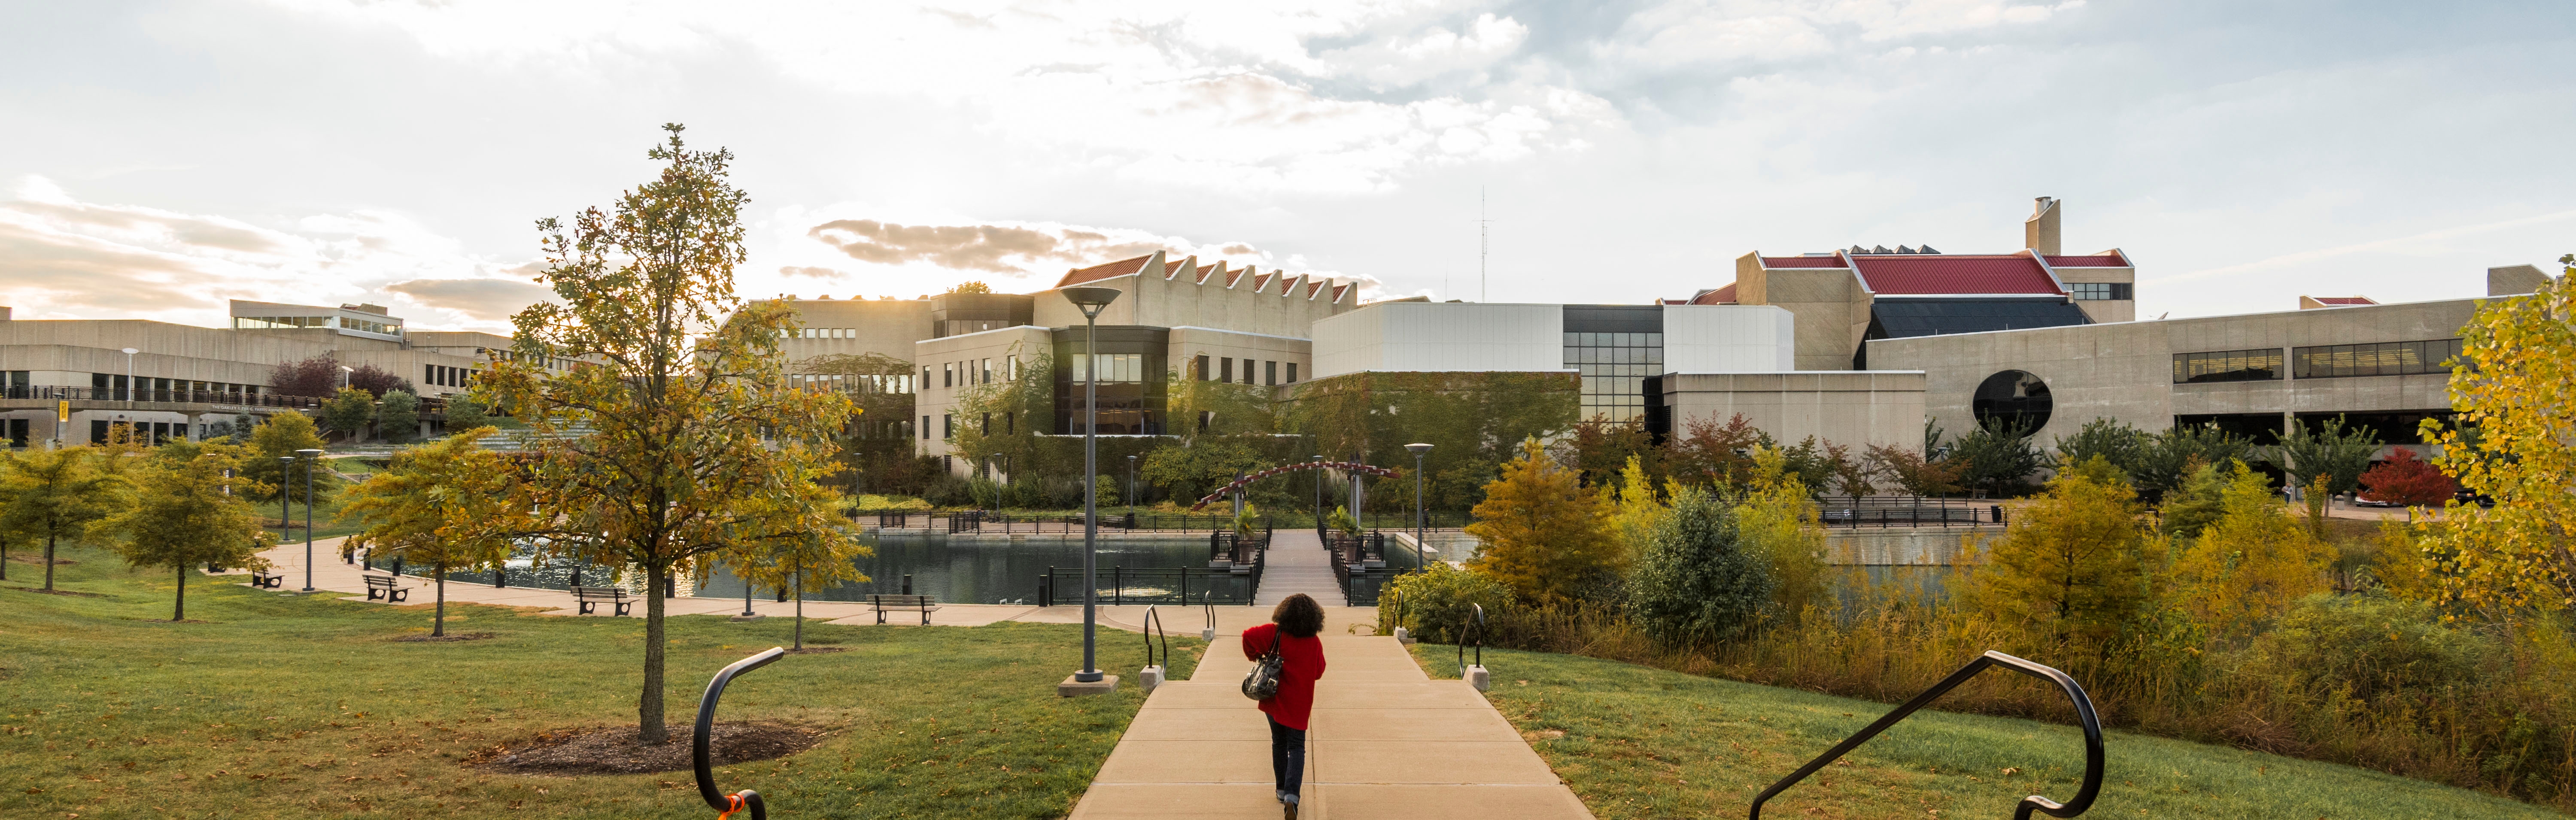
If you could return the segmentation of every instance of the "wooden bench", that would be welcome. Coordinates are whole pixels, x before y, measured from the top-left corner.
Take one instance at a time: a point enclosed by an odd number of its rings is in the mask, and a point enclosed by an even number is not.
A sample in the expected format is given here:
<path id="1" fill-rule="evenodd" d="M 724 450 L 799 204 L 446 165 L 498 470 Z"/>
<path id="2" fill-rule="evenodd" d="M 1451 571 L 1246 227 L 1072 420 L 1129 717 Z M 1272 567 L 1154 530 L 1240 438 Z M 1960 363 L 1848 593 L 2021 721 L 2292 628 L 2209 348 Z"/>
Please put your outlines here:
<path id="1" fill-rule="evenodd" d="M 577 600 L 577 613 L 584 615 L 593 614 L 597 605 L 601 603 L 607 603 L 612 605 L 614 616 L 627 616 L 633 604 L 622 587 L 575 586 L 570 590 Z"/>
<path id="2" fill-rule="evenodd" d="M 256 569 L 252 571 L 250 585 L 256 588 L 276 589 L 282 587 L 285 577 L 264 569 Z"/>
<path id="3" fill-rule="evenodd" d="M 362 576 L 368 589 L 367 600 L 373 601 L 381 598 L 389 603 L 399 603 L 405 601 L 409 590 L 397 585 L 398 576 L 388 575 L 370 575 Z"/>
<path id="4" fill-rule="evenodd" d="M 930 625 L 930 613 L 939 610 L 935 597 L 926 595 L 892 594 L 894 595 L 871 595 L 869 598 L 877 617 L 876 624 L 886 624 L 886 614 L 890 611 L 919 611 L 922 625 Z"/>

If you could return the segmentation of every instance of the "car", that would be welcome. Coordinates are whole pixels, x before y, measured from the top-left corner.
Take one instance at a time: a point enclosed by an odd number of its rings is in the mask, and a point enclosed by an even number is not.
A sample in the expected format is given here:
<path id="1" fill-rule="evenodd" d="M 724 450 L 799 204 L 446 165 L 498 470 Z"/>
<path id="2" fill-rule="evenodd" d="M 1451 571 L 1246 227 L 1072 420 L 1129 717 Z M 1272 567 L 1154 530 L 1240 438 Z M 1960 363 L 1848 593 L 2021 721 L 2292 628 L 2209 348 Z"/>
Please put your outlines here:
<path id="1" fill-rule="evenodd" d="M 2357 496 L 2352 505 L 2359 507 L 2400 507 L 2405 505 L 2395 501 L 2375 499 L 2365 494 Z"/>

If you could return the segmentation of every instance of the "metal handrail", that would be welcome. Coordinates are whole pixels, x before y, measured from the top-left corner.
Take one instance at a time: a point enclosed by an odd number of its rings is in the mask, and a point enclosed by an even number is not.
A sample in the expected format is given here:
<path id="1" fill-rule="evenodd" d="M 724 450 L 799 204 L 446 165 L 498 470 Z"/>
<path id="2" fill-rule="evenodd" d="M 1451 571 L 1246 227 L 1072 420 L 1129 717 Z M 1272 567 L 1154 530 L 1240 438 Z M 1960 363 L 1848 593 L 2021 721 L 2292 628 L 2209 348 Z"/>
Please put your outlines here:
<path id="1" fill-rule="evenodd" d="M 1202 603 L 1205 616 L 1205 629 L 1207 634 L 1213 636 L 1216 626 L 1216 617 L 1214 613 L 1212 597 L 1213 589 L 1202 589 Z"/>
<path id="2" fill-rule="evenodd" d="M 759 794 L 749 788 L 728 796 L 720 792 L 713 779 L 710 758 L 714 711 L 728 683 L 737 676 L 776 661 L 786 653 L 783 648 L 775 647 L 731 664 L 716 674 L 702 698 L 696 720 L 692 741 L 692 751 L 696 782 L 702 797 L 709 806 L 726 815 L 748 807 L 753 820 L 765 820 L 765 807 Z"/>
<path id="3" fill-rule="evenodd" d="M 1481 666 L 1482 633 L 1486 617 L 1481 604 L 1471 604 L 1475 616 L 1462 632 L 1458 645 L 1460 678 L 1465 678 L 1469 667 L 1466 662 L 1467 638 L 1472 635 L 1475 639 L 1475 666 Z"/>
<path id="4" fill-rule="evenodd" d="M 1146 667 L 1156 667 L 1155 640 L 1158 635 L 1162 638 L 1162 656 L 1167 675 L 1169 658 L 1168 637 L 1164 632 L 1155 606 L 1149 605 L 1144 615 L 1142 623 L 1146 648 Z"/>
<path id="5" fill-rule="evenodd" d="M 1759 820 L 1761 807 L 1767 800 L 1834 761 L 1952 689 L 1990 667 L 2001 666 L 2052 682 L 2070 697 L 2077 710 L 2086 745 L 2086 769 L 2079 793 L 2063 805 L 2038 795 L 2025 796 L 2017 805 L 2014 820 L 2029 820 L 2034 810 L 2059 818 L 2072 818 L 2087 810 L 2097 797 L 2102 780 L 2105 759 L 2100 724 L 2093 705 L 2079 683 L 2057 669 L 1996 651 L 1989 651 L 1932 687 L 1903 704 L 1760 793 L 1751 804 L 1748 820 Z"/>

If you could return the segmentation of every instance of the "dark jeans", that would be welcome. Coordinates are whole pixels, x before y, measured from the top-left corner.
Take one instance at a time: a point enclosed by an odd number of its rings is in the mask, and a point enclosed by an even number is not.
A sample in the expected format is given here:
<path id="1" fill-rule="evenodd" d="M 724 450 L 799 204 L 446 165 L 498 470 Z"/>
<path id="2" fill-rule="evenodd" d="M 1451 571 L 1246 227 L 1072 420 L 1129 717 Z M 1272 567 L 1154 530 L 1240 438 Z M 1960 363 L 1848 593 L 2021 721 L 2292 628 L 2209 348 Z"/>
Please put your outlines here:
<path id="1" fill-rule="evenodd" d="M 1300 794 L 1302 776 L 1305 760 L 1304 744 L 1306 731 L 1285 726 L 1273 719 L 1269 723 L 1272 745 L 1272 757 L 1276 789 L 1291 794 Z"/>

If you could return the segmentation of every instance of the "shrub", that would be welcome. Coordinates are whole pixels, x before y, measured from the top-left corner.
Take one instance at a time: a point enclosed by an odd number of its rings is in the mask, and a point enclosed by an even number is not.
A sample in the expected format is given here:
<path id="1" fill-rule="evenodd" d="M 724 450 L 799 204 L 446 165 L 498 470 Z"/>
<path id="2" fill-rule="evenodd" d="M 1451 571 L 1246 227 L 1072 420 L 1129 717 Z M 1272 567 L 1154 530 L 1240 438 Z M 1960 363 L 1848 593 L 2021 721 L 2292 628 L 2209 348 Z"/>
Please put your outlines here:
<path id="1" fill-rule="evenodd" d="M 931 482 L 921 497 L 935 507 L 967 507 L 976 503 L 970 482 L 965 478 L 952 474 L 943 474 Z"/>
<path id="2" fill-rule="evenodd" d="M 1677 488 L 1671 513 L 1663 518 L 1629 580 L 1628 609 L 1645 633 L 1670 646 L 1704 645 L 1735 638 L 1756 625 L 1777 584 L 1765 560 L 1745 548 L 1730 501 L 1700 487 Z"/>
<path id="3" fill-rule="evenodd" d="M 1360 527 L 1357 521 L 1345 506 L 1336 506 L 1335 510 L 1327 518 L 1325 526 L 1348 535 L 1356 536 L 1360 534 Z"/>
<path id="4" fill-rule="evenodd" d="M 1473 606 L 1482 605 L 1490 619 L 1509 605 L 1512 592 L 1507 586 L 1480 572 L 1457 569 L 1445 563 L 1432 563 L 1422 571 L 1405 574 L 1389 582 L 1383 591 L 1379 613 L 1378 632 L 1391 635 L 1394 627 L 1401 626 L 1424 642 L 1455 643 L 1465 634 L 1464 629 L 1473 619 Z"/>
<path id="5" fill-rule="evenodd" d="M 2497 647 L 2479 636 L 2442 625 L 2439 613 L 2427 603 L 2395 599 L 2381 594 L 2345 595 L 2321 594 L 2301 599 L 2283 618 L 2265 644 L 2267 665 L 2293 690 L 2317 692 L 2340 691 L 2354 700 L 2368 701 L 2385 694 L 2409 690 L 2433 690 L 2469 682 Z"/>

